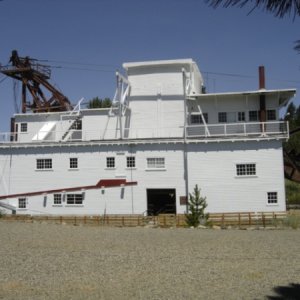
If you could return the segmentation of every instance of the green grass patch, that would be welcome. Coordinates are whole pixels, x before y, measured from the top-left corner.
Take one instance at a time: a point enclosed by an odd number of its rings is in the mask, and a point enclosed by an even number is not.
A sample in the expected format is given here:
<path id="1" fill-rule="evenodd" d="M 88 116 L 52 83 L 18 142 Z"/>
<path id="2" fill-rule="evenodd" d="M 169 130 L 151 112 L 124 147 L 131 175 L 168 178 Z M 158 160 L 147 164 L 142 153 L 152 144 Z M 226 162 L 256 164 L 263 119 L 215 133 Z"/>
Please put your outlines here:
<path id="1" fill-rule="evenodd" d="M 286 194 L 287 204 L 300 204 L 300 183 L 296 183 L 287 179 L 285 181 Z"/>

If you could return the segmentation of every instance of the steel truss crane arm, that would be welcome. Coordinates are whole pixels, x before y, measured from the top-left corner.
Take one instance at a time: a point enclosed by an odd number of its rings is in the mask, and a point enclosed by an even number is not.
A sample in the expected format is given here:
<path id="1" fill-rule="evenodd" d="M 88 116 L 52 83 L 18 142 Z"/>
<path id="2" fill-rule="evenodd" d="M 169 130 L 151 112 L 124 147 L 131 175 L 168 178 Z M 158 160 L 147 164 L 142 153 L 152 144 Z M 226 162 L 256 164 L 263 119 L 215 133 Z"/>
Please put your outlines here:
<path id="1" fill-rule="evenodd" d="M 49 66 L 38 64 L 37 60 L 27 57 L 19 57 L 18 52 L 13 49 L 10 60 L 11 66 L 0 67 L 0 72 L 10 77 L 18 80 L 22 82 L 22 112 L 26 113 L 27 109 L 31 109 L 34 112 L 64 111 L 72 110 L 72 106 L 68 98 L 47 81 L 50 79 L 51 71 Z M 27 90 L 32 98 L 32 102 L 27 102 Z M 49 92 L 51 96 L 47 97 L 42 89 L 43 88 Z"/>

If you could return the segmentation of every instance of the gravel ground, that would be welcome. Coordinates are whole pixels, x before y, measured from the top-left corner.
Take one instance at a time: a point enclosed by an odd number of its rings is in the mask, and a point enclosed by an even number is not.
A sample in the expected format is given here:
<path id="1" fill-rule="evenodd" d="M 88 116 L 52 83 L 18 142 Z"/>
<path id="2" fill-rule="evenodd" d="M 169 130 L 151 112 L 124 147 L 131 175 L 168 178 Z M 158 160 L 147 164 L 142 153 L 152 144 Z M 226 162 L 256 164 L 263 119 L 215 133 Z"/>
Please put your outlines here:
<path id="1" fill-rule="evenodd" d="M 252 230 L 172 229 L 85 227 L 81 226 L 12 222 L 0 221 L 0 299 L 210 299 L 287 299 L 287 292 L 291 291 L 300 295 L 300 230 Z M 276 293 L 275 287 L 281 291 Z"/>

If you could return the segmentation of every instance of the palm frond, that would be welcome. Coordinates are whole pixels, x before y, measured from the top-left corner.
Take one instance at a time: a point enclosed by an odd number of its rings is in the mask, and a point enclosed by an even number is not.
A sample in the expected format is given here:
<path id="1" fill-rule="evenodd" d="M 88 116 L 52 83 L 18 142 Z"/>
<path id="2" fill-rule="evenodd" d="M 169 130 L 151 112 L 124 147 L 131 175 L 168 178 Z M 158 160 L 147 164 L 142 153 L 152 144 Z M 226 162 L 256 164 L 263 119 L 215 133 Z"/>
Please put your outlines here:
<path id="1" fill-rule="evenodd" d="M 300 53 L 300 40 L 298 40 L 294 43 L 296 44 L 294 48 L 296 51 Z"/>
<path id="2" fill-rule="evenodd" d="M 257 8 L 261 8 L 273 14 L 277 17 L 283 18 L 286 15 L 293 15 L 293 17 L 300 16 L 300 0 L 206 0 L 206 3 L 215 8 L 219 6 L 227 7 L 232 6 L 236 6 L 243 7 L 247 4 L 253 4 L 252 11 Z"/>

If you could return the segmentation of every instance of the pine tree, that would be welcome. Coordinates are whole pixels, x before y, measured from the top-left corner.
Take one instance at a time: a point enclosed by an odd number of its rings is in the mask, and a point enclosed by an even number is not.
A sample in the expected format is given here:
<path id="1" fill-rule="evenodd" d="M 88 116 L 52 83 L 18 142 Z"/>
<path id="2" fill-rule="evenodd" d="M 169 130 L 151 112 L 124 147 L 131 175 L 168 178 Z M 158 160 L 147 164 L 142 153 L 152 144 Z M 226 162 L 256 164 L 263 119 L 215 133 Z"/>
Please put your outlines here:
<path id="1" fill-rule="evenodd" d="M 194 189 L 193 194 L 189 193 L 188 209 L 188 213 L 184 216 L 186 216 L 186 221 L 189 226 L 192 226 L 197 227 L 203 219 L 204 223 L 205 222 L 207 221 L 208 215 L 204 213 L 205 208 L 207 207 L 206 198 L 207 197 L 201 197 L 200 192 L 200 188 L 199 190 L 198 185 L 196 185 Z"/>

